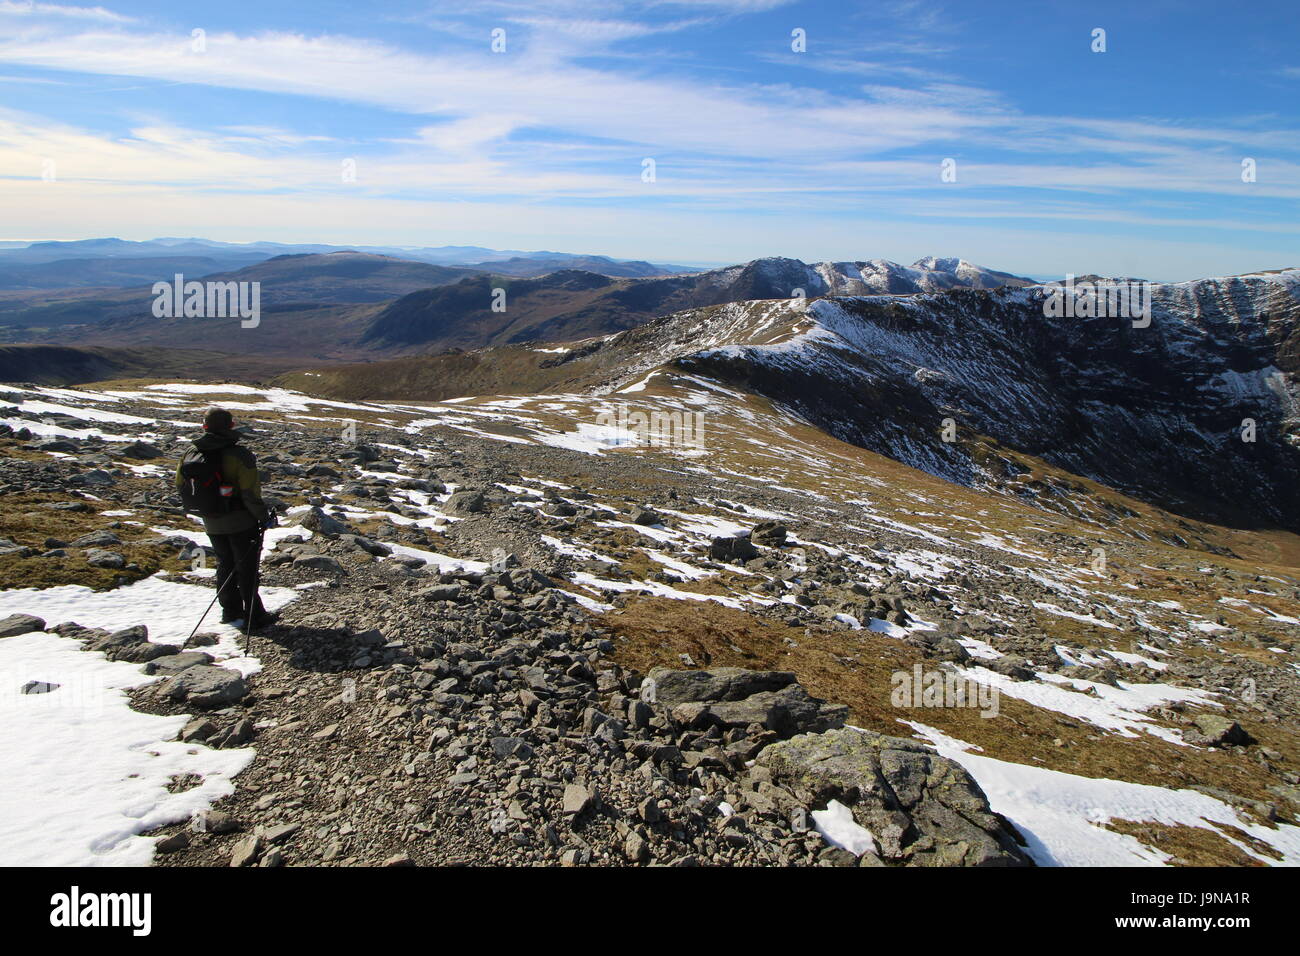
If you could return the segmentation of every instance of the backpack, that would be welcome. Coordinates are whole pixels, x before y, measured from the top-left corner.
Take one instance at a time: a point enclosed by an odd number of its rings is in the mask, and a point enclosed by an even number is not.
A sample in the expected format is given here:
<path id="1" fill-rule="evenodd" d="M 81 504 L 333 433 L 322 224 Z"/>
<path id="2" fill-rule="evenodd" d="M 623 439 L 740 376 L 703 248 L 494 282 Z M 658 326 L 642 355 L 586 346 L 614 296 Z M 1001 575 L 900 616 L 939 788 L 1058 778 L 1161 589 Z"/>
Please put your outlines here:
<path id="1" fill-rule="evenodd" d="M 236 489 L 225 481 L 219 467 L 221 450 L 206 452 L 191 448 L 182 459 L 179 472 L 181 477 L 180 492 L 183 510 L 187 513 L 196 514 L 202 517 L 213 517 L 227 514 L 240 505 Z"/>

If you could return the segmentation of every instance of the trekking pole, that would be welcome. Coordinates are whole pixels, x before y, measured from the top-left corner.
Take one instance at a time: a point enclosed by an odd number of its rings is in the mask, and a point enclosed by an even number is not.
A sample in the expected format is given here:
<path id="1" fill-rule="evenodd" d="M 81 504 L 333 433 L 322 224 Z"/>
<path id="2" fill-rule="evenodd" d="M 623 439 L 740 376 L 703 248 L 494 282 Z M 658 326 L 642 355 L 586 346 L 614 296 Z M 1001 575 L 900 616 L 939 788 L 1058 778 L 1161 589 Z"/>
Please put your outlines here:
<path id="1" fill-rule="evenodd" d="M 219 598 L 221 593 L 229 582 L 235 575 L 237 569 L 232 569 L 227 575 L 225 580 L 218 588 L 214 597 L 201 616 L 191 632 L 185 643 L 188 644 L 195 634 L 206 616 L 211 610 Z"/>
<path id="2" fill-rule="evenodd" d="M 254 627 L 253 607 L 255 599 L 260 604 L 260 589 L 254 589 L 254 594 L 246 601 L 245 624 L 245 656 L 251 656 L 251 644 Z M 264 540 L 265 528 L 260 528 L 258 536 L 251 542 L 248 550 L 244 555 L 244 560 L 248 560 L 256 545 L 260 565 L 260 552 Z M 237 569 L 242 569 L 242 564 L 237 560 L 236 565 Z"/>

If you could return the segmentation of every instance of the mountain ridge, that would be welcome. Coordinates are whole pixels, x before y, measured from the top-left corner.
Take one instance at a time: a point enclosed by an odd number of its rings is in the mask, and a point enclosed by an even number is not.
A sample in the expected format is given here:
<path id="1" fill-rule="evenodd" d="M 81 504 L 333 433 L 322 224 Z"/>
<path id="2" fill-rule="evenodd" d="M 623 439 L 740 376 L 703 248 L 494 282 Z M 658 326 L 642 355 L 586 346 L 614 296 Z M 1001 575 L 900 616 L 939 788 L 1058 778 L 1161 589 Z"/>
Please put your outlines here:
<path id="1" fill-rule="evenodd" d="M 1300 466 L 1300 270 L 1154 286 L 1152 323 L 1136 329 L 1129 319 L 1050 319 L 1044 313 L 1049 286 L 946 290 L 909 296 L 828 297 L 816 301 L 758 300 L 684 310 L 625 330 L 577 341 L 557 353 L 518 344 L 484 351 L 316 370 L 313 383 L 327 393 L 349 398 L 451 397 L 457 394 L 583 389 L 614 395 L 667 367 L 761 393 L 836 437 L 960 484 L 1011 486 L 1032 497 L 1046 492 L 1008 450 L 1030 455 L 1180 513 L 1227 523 L 1298 526 L 1300 501 L 1293 478 Z M 1253 442 L 1238 440 L 1245 419 L 1253 421 Z M 948 421 L 953 440 L 942 438 Z"/>

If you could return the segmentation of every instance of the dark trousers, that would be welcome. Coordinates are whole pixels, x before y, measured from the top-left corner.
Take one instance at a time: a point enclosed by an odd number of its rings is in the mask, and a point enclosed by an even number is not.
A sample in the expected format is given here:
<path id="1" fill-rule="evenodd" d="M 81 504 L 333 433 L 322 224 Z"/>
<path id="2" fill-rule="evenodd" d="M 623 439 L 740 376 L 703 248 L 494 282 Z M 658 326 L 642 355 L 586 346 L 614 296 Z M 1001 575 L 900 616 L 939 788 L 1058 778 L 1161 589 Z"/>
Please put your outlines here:
<path id="1" fill-rule="evenodd" d="M 223 619 L 228 621 L 240 618 L 255 620 L 265 614 L 258 592 L 260 560 L 260 533 L 256 527 L 230 534 L 209 534 L 211 545 L 217 556 L 216 582 L 219 587 L 230 578 L 221 591 L 219 597 Z"/>

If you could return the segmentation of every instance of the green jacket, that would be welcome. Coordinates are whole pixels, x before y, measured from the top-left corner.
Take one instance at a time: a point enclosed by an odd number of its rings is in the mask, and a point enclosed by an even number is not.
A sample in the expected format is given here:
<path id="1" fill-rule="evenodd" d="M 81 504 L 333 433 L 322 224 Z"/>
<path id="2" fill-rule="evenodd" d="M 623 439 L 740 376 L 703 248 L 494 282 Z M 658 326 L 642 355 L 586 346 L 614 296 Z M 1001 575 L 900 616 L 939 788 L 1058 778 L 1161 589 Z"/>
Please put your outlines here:
<path id="1" fill-rule="evenodd" d="M 221 432 L 209 431 L 191 442 L 196 450 L 206 452 L 223 449 L 219 467 L 226 482 L 235 487 L 238 505 L 227 514 L 203 518 L 206 532 L 210 535 L 239 533 L 257 527 L 265 522 L 268 516 L 268 510 L 262 498 L 255 454 L 238 444 L 242 436 L 232 431 Z M 177 465 L 176 488 L 181 488 L 180 464 Z"/>

